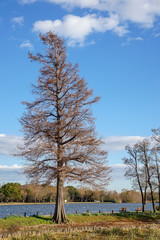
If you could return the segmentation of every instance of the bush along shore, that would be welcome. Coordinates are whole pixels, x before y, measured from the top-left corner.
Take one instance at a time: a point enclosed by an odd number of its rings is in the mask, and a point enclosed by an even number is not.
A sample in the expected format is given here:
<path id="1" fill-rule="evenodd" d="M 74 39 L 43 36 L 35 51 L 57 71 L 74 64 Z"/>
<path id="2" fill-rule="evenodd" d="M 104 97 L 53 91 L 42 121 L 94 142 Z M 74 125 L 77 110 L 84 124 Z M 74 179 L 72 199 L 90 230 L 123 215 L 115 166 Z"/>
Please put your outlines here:
<path id="1" fill-rule="evenodd" d="M 45 184 L 41 185 L 33 183 L 29 184 L 21 185 L 18 183 L 6 183 L 0 187 L 0 203 L 8 203 L 12 202 L 17 203 L 17 202 L 28 203 L 48 203 L 52 202 L 52 203 L 56 201 L 56 188 L 57 187 Z M 124 189 L 119 193 L 115 191 L 104 191 L 96 189 L 80 188 L 76 188 L 72 186 L 66 186 L 64 189 L 64 200 L 67 202 L 101 202 L 124 203 L 137 203 L 141 202 L 141 197 L 140 193 L 134 190 L 130 190 Z M 146 197 L 146 201 L 151 201 L 149 192 Z M 154 197 L 157 202 L 158 200 L 158 193 L 156 193 Z"/>
<path id="2" fill-rule="evenodd" d="M 4 219 L 0 219 L 0 239 L 12 239 L 16 240 L 21 239 L 42 239 L 40 240 L 47 239 L 76 239 L 111 239 L 145 239 L 160 239 L 160 213 L 151 213 L 120 213 L 112 214 L 104 213 L 102 214 L 98 213 L 92 214 L 88 213 L 82 214 L 70 214 L 67 216 L 69 220 L 69 224 L 63 224 L 59 225 L 53 224 L 52 217 L 42 216 L 31 216 L 26 218 L 21 216 L 11 216 Z"/>

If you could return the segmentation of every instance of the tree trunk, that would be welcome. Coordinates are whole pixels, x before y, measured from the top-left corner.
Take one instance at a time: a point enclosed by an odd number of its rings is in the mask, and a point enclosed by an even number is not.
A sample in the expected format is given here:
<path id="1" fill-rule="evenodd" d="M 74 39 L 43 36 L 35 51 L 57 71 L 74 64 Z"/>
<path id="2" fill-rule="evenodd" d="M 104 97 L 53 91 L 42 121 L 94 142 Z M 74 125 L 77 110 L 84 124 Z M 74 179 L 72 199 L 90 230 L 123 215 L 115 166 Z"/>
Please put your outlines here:
<path id="1" fill-rule="evenodd" d="M 142 212 L 145 212 L 145 208 L 146 206 L 144 202 L 142 204 Z"/>
<path id="2" fill-rule="evenodd" d="M 142 197 L 142 212 L 145 212 L 146 202 L 144 197 Z"/>
<path id="3" fill-rule="evenodd" d="M 145 212 L 145 205 L 144 201 L 143 192 L 141 192 L 142 205 L 142 212 Z"/>
<path id="4" fill-rule="evenodd" d="M 137 177 L 140 190 L 142 202 L 142 212 L 145 212 L 146 200 L 146 193 L 147 187 L 145 187 L 144 192 L 143 194 L 143 191 L 139 178 L 138 170 L 137 172 Z"/>
<path id="5" fill-rule="evenodd" d="M 151 195 L 152 203 L 153 211 L 156 212 L 154 199 L 153 194 L 152 186 L 150 186 L 151 191 Z"/>
<path id="6" fill-rule="evenodd" d="M 148 166 L 147 164 L 146 169 L 147 167 L 148 178 L 148 182 L 150 189 L 151 198 L 152 202 L 153 212 L 156 212 L 154 198 L 153 194 L 153 190 L 152 186 L 151 179 Z"/>
<path id="7" fill-rule="evenodd" d="M 160 210 L 160 181 L 159 183 L 159 212 Z"/>
<path id="8" fill-rule="evenodd" d="M 142 212 L 145 212 L 146 205 L 147 193 L 147 186 L 146 184 L 144 191 L 143 196 L 142 202 L 143 200 Z M 145 183 L 147 184 L 147 182 Z"/>
<path id="9" fill-rule="evenodd" d="M 64 206 L 63 192 L 64 180 L 63 176 L 58 176 L 57 181 L 57 187 L 56 202 L 54 214 L 53 219 L 53 221 L 59 224 L 63 223 L 67 223 L 68 221 L 65 211 Z"/>

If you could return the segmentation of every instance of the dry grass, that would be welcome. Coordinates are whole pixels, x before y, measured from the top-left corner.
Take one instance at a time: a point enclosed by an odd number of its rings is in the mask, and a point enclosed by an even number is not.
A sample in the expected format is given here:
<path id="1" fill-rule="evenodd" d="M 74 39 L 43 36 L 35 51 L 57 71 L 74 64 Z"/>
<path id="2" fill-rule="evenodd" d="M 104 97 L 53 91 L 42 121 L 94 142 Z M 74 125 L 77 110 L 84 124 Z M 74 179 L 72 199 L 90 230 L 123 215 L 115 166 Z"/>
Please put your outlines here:
<path id="1" fill-rule="evenodd" d="M 141 239 L 150 240 L 159 240 L 160 238 L 160 230 L 158 229 L 152 229 L 144 231 L 140 230 L 137 228 L 130 230 L 123 230 L 120 228 L 114 228 L 111 230 L 102 230 L 91 232 L 76 232 L 64 234 L 64 233 L 59 234 L 55 233 L 49 233 L 38 235 L 37 233 L 36 237 L 34 234 L 18 237 L 13 237 L 9 239 L 11 240 L 59 240 L 94 240 L 92 239 L 99 240 L 143 240 Z"/>

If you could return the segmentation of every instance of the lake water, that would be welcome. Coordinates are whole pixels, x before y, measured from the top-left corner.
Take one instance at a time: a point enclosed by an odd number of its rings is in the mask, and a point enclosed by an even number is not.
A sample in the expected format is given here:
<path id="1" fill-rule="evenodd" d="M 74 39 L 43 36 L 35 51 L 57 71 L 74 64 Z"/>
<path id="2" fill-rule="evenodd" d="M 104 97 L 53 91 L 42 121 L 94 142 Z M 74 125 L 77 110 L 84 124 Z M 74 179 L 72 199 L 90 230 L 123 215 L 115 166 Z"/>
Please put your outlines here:
<path id="1" fill-rule="evenodd" d="M 65 209 L 67 214 L 72 213 L 83 213 L 88 211 L 92 213 L 99 212 L 99 211 L 104 212 L 112 212 L 112 209 L 114 212 L 118 212 L 124 207 L 126 207 L 127 211 L 134 211 L 139 207 L 141 207 L 141 203 L 75 203 L 71 204 L 65 204 Z M 22 205 L 4 205 L 0 206 L 0 218 L 3 218 L 10 215 L 21 215 L 23 216 L 25 212 L 27 216 L 30 216 L 35 214 L 42 215 L 49 215 L 53 214 L 55 206 L 55 204 L 32 204 L 26 205 L 20 204 Z M 146 210 L 152 210 L 152 204 L 147 202 L 146 206 Z"/>

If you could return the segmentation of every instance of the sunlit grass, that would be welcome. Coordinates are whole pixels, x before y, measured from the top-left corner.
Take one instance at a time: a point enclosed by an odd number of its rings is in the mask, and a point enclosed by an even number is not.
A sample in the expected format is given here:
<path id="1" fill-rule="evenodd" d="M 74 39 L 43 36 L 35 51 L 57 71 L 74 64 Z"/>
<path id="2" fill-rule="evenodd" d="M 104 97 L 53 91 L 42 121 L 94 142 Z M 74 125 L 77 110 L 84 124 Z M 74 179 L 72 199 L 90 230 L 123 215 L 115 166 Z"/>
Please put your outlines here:
<path id="1" fill-rule="evenodd" d="M 110 230 L 108 230 L 104 229 L 91 232 L 81 232 L 63 233 L 59 234 L 55 233 L 47 233 L 39 235 L 35 235 L 31 234 L 25 236 L 9 238 L 12 240 L 28 240 L 26 239 L 35 240 L 90 240 L 94 239 L 99 240 L 136 240 L 143 240 L 141 239 L 150 240 L 159 240 L 160 238 L 160 230 L 158 229 L 148 230 L 142 231 L 137 228 L 130 230 L 124 230 L 120 228 L 114 228 Z"/>
<path id="2" fill-rule="evenodd" d="M 136 221 L 153 222 L 159 220 L 160 220 L 160 213 L 153 213 L 147 212 L 149 213 L 119 213 L 115 214 L 103 213 L 98 213 L 90 214 L 92 213 L 74 214 L 67 214 L 68 218 L 71 223 L 84 223 L 103 222 L 126 221 Z M 0 218 L 0 229 L 2 229 L 6 228 L 11 225 L 16 224 L 20 226 L 18 227 L 25 226 L 31 226 L 45 224 L 53 224 L 52 217 L 53 216 L 32 216 L 28 217 L 18 216 L 9 216 L 5 218 L 4 219 Z"/>
<path id="3" fill-rule="evenodd" d="M 53 222 L 51 218 L 43 216 L 43 217 L 26 217 L 26 218 L 22 216 L 9 216 L 3 219 L 0 218 L 0 230 L 4 230 L 19 229 L 24 226 L 32 226 L 44 224 L 53 224 Z"/>

